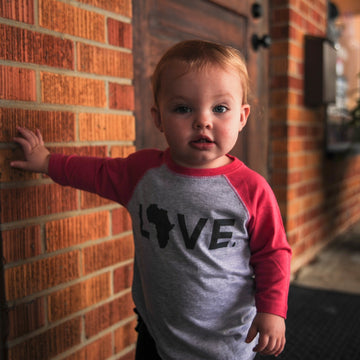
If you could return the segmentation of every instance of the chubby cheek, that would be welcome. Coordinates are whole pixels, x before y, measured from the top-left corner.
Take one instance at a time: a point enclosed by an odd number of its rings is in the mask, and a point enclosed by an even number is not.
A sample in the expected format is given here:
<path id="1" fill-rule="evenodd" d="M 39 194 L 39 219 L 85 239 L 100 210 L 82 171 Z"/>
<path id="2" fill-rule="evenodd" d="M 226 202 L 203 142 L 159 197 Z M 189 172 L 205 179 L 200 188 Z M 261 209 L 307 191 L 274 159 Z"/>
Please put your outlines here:
<path id="1" fill-rule="evenodd" d="M 164 132 L 168 145 L 171 147 L 177 148 L 183 144 L 185 140 L 183 135 L 182 135 L 181 131 L 169 131 L 165 130 Z"/>
<path id="2" fill-rule="evenodd" d="M 237 140 L 239 135 L 239 131 L 235 131 L 237 130 L 233 128 L 225 128 L 221 129 L 218 135 L 220 140 L 223 144 L 223 146 L 232 148 L 235 144 Z"/>

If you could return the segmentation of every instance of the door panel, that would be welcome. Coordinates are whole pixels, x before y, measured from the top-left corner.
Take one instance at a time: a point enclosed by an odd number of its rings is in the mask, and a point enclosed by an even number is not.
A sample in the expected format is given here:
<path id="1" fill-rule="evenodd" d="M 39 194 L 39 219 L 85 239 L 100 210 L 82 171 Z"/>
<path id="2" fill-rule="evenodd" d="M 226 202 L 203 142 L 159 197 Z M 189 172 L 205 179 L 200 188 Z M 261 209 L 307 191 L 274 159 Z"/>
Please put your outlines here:
<path id="1" fill-rule="evenodd" d="M 155 147 L 164 149 L 166 145 L 163 135 L 155 129 L 151 119 L 150 110 L 153 103 L 150 84 L 150 78 L 156 64 L 162 55 L 170 46 L 179 41 L 189 39 L 201 39 L 218 42 L 230 45 L 240 50 L 246 58 L 249 74 L 252 81 L 252 90 L 254 97 L 251 103 L 252 107 L 252 114 L 244 131 L 240 134 L 239 139 L 232 153 L 256 170 L 266 176 L 267 164 L 267 121 L 255 117 L 256 110 L 253 104 L 260 103 L 260 97 L 265 110 L 267 103 L 267 85 L 262 76 L 264 72 L 264 52 L 254 52 L 250 47 L 250 35 L 258 25 L 251 20 L 249 2 L 241 0 L 147 0 L 133 0 L 134 23 L 135 103 L 136 129 L 137 134 L 136 145 L 138 149 Z M 262 79 L 258 81 L 259 72 Z"/>

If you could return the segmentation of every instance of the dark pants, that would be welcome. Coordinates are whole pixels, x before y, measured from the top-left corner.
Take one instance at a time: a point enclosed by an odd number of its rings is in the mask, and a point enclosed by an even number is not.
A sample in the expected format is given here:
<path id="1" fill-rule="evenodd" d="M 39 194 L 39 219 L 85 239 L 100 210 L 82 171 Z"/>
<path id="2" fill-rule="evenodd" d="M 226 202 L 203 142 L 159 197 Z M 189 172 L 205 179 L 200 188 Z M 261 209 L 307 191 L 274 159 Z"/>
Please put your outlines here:
<path id="1" fill-rule="evenodd" d="M 135 360 L 161 360 L 160 356 L 158 355 L 154 339 L 153 339 L 148 330 L 143 320 L 137 312 L 135 309 L 135 311 L 138 315 L 138 323 L 136 329 L 138 336 L 136 348 L 136 355 Z"/>

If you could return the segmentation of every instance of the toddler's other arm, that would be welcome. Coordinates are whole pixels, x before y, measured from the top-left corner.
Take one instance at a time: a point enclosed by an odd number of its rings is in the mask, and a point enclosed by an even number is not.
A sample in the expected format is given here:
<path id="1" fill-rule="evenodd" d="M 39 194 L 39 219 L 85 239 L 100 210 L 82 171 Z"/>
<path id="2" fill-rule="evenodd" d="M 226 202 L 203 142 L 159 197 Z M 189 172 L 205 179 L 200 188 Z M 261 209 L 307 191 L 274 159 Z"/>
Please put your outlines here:
<path id="1" fill-rule="evenodd" d="M 24 152 L 25 157 L 25 161 L 13 161 L 9 164 L 13 167 L 25 170 L 44 173 L 47 174 L 48 172 L 48 168 L 50 153 L 46 148 L 43 141 L 42 136 L 38 128 L 35 133 L 25 128 L 17 127 L 17 129 L 23 137 L 15 137 L 14 141 L 20 144 Z"/>
<path id="2" fill-rule="evenodd" d="M 249 344 L 256 336 L 259 332 L 259 338 L 258 343 L 252 351 L 258 352 L 263 355 L 273 355 L 278 356 L 283 350 L 285 346 L 286 339 L 285 338 L 285 320 L 280 316 L 267 313 L 258 313 L 255 317 L 250 328 L 245 341 Z"/>

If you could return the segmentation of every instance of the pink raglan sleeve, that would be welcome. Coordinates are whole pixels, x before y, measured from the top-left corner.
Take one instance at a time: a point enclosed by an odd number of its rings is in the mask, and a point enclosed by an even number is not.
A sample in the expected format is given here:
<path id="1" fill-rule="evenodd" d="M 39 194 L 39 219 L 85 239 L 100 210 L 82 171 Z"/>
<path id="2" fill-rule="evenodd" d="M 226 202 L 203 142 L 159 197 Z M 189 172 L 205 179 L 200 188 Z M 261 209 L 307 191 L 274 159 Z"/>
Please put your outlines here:
<path id="1" fill-rule="evenodd" d="M 255 176 L 255 180 L 249 187 L 243 196 L 247 200 L 245 201 L 249 212 L 248 233 L 249 231 L 251 255 L 250 262 L 254 270 L 255 275 L 256 293 L 255 298 L 257 311 L 274 314 L 286 318 L 287 310 L 287 305 L 290 277 L 290 272 L 291 250 L 287 240 L 278 204 L 274 194 L 267 182 L 261 176 Z"/>
<path id="2" fill-rule="evenodd" d="M 149 152 L 144 151 L 133 154 L 126 158 L 106 158 L 88 157 L 72 155 L 68 156 L 57 154 L 52 154 L 49 163 L 49 176 L 57 183 L 64 186 L 70 186 L 82 190 L 97 194 L 103 197 L 117 202 L 126 206 L 131 196 L 136 185 L 148 168 L 154 165 L 154 157 L 149 157 Z"/>

